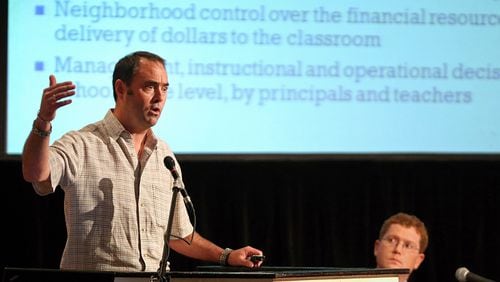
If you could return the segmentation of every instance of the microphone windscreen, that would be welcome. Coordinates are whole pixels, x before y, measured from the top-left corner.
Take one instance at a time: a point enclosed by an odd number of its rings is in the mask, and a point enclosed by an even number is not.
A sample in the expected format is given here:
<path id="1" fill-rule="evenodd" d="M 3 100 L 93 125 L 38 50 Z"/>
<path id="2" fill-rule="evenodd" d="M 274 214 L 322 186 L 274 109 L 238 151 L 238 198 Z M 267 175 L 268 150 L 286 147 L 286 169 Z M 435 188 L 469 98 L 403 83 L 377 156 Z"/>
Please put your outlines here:
<path id="1" fill-rule="evenodd" d="M 166 156 L 164 159 L 164 165 L 168 168 L 166 169 L 173 170 L 175 166 L 175 163 L 172 157 L 170 156 Z"/>
<path id="2" fill-rule="evenodd" d="M 456 279 L 461 282 L 465 282 L 467 281 L 467 277 L 466 277 L 469 272 L 469 270 L 468 269 L 464 267 L 461 267 L 456 270 L 455 275 Z"/>

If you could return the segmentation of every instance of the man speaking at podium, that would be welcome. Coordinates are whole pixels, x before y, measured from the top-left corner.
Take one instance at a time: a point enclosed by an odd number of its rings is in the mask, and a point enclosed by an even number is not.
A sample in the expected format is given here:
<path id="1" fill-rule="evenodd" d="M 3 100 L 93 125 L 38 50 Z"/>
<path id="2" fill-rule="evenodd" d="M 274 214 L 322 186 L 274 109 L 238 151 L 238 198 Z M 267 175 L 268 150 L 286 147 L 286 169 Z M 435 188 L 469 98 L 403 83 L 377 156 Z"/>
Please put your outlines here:
<path id="1" fill-rule="evenodd" d="M 36 192 L 41 195 L 52 194 L 59 185 L 64 192 L 64 209 L 67 233 L 67 240 L 60 264 L 61 269 L 123 272 L 156 271 L 162 261 L 165 238 L 174 184 L 183 187 L 181 171 L 173 153 L 166 142 L 157 138 L 152 129 L 159 119 L 166 101 L 169 83 L 164 59 L 153 53 L 140 51 L 128 55 L 118 61 L 113 72 L 113 84 L 115 107 L 107 112 L 103 119 L 88 125 L 77 131 L 70 131 L 50 145 L 50 135 L 57 110 L 72 103 L 71 97 L 78 91 L 72 81 L 58 82 L 53 74 L 49 78 L 49 87 L 44 89 L 38 114 L 24 146 L 22 157 L 22 167 L 25 180 L 32 183 Z M 171 235 L 168 246 L 177 252 L 196 259 L 237 266 L 258 267 L 263 262 L 250 260 L 251 255 L 262 255 L 262 251 L 248 246 L 233 251 L 229 248 L 224 249 L 202 237 L 194 230 L 182 200 L 178 198 L 173 215 Z M 177 181 L 164 163 L 166 157 L 172 158 L 176 167 Z"/>
<path id="2" fill-rule="evenodd" d="M 423 261 L 425 257 L 424 253 L 428 244 L 428 235 L 427 230 L 423 222 L 416 216 L 404 213 L 398 213 L 386 219 L 381 228 L 379 234 L 379 239 L 376 240 L 374 246 L 374 253 L 376 260 L 377 268 L 408 268 L 410 271 L 410 275 L 403 277 L 400 281 L 407 281 L 412 272 L 414 270 L 418 268 Z"/>

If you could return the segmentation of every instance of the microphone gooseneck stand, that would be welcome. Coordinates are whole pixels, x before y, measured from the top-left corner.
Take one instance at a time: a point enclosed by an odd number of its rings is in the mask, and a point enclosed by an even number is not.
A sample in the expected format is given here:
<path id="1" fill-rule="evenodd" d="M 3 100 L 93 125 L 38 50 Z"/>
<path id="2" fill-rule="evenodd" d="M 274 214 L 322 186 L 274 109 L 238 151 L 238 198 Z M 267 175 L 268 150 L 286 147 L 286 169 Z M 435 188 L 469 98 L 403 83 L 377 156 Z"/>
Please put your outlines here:
<path id="1" fill-rule="evenodd" d="M 170 251 L 169 242 L 171 234 L 175 208 L 176 208 L 176 204 L 178 193 L 182 189 L 174 185 L 173 190 L 168 221 L 167 228 L 166 232 L 164 236 L 164 245 L 162 259 L 160 265 L 156 274 L 151 277 L 151 281 L 169 282 L 171 278 L 166 275 L 166 270 L 168 262 L 168 259 Z"/>
<path id="2" fill-rule="evenodd" d="M 175 163 L 174 159 L 170 156 L 166 156 L 164 159 L 164 164 L 171 174 L 174 180 L 174 184 L 172 189 L 173 193 L 171 200 L 170 210 L 168 220 L 166 233 L 164 235 L 164 246 L 163 250 L 162 259 L 156 275 L 152 275 L 150 282 L 170 282 L 170 277 L 166 275 L 166 271 L 168 263 L 168 259 L 170 251 L 169 243 L 172 231 L 172 227 L 174 215 L 176 207 L 177 198 L 180 191 L 183 197 L 184 203 L 189 212 L 191 212 L 194 218 L 193 231 L 193 237 L 195 230 L 196 222 L 196 218 L 193 205 L 182 183 L 182 181 L 178 182 L 180 180 L 179 175 L 175 168 Z"/>

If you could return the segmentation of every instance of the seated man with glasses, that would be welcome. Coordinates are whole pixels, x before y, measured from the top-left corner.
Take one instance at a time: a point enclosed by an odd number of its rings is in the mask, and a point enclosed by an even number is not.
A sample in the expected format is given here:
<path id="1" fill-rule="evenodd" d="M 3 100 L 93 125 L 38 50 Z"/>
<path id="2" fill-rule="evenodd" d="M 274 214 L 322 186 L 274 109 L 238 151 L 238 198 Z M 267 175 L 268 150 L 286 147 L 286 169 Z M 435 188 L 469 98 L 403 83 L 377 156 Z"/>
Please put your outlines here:
<path id="1" fill-rule="evenodd" d="M 410 273 L 419 267 L 425 257 L 424 253 L 428 244 L 428 235 L 427 230 L 423 222 L 415 216 L 404 213 L 398 213 L 385 220 L 380 230 L 379 239 L 375 241 L 374 249 L 374 253 L 376 260 L 377 268 L 406 268 L 410 269 Z M 407 281 L 408 277 L 403 277 L 402 281 Z"/>

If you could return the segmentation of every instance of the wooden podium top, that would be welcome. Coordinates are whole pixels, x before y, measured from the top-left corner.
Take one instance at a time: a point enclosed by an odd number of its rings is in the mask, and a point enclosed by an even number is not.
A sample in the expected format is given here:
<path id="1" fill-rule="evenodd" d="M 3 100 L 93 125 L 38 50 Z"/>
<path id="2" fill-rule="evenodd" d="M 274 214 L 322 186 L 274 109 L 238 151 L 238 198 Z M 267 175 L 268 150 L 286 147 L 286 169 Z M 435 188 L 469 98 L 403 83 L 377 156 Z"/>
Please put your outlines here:
<path id="1" fill-rule="evenodd" d="M 170 281 L 175 282 L 227 282 L 231 281 L 240 282 L 263 282 L 292 281 L 296 282 L 307 281 L 364 282 L 398 282 L 399 275 L 404 275 L 409 273 L 409 269 L 390 269 L 356 268 L 314 267 L 281 267 L 265 266 L 253 269 L 236 267 L 208 266 L 201 266 L 195 271 L 171 271 L 166 273 Z M 146 272 L 134 272 L 130 273 L 116 272 L 79 271 L 52 269 L 13 268 L 7 267 L 4 269 L 3 282 L 54 282 L 65 281 L 78 282 L 82 281 L 99 282 L 147 282 L 152 281 L 152 277 L 155 277 L 156 273 Z"/>

